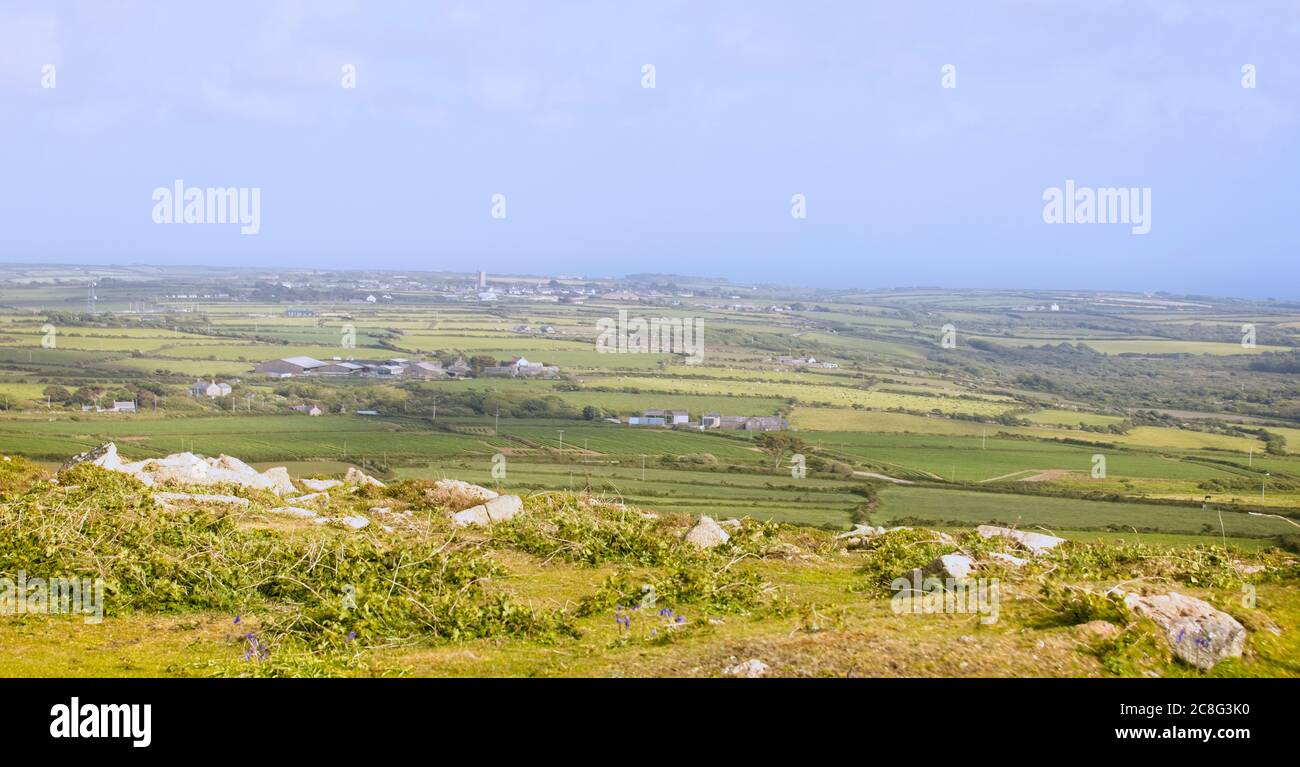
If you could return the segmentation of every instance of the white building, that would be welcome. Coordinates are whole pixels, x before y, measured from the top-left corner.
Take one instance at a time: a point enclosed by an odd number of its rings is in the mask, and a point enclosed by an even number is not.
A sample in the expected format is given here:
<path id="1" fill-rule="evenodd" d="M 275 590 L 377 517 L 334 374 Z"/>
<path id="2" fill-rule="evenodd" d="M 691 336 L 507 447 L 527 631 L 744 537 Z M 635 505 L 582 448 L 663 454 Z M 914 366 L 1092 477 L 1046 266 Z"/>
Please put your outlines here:
<path id="1" fill-rule="evenodd" d="M 232 388 L 229 384 L 223 383 L 198 381 L 189 388 L 189 394 L 196 397 L 201 396 L 212 398 L 231 394 Z"/>

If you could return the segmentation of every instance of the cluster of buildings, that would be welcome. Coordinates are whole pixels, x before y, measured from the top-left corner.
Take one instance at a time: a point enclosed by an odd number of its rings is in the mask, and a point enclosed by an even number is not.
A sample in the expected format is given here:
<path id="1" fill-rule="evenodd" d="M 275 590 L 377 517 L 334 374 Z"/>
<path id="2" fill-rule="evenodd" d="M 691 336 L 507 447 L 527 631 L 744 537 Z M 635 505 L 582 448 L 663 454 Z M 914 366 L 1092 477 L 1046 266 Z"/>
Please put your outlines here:
<path id="1" fill-rule="evenodd" d="M 703 414 L 699 422 L 692 422 L 688 411 L 678 410 L 647 409 L 639 416 L 630 416 L 627 420 L 628 425 L 639 426 L 655 426 L 704 430 L 709 429 L 756 431 L 779 431 L 788 429 L 788 421 L 780 416 L 725 416 L 715 412 Z"/>
<path id="2" fill-rule="evenodd" d="M 101 407 L 89 405 L 81 405 L 81 412 L 109 413 L 124 412 L 137 412 L 136 401 L 115 401 L 111 407 Z"/>
<path id="3" fill-rule="evenodd" d="M 296 356 L 262 362 L 254 367 L 256 373 L 280 378 L 299 377 L 344 377 L 348 376 L 388 378 L 425 379 L 462 378 L 474 376 L 473 368 L 460 357 L 446 365 L 439 361 L 416 361 L 400 358 L 378 361 L 333 359 L 325 361 L 305 356 Z M 533 363 L 522 357 L 515 357 L 504 365 L 483 367 L 481 374 L 485 376 L 553 378 L 559 376 L 559 367 Z"/>
<path id="4" fill-rule="evenodd" d="M 553 378 L 558 377 L 560 371 L 559 367 L 530 362 L 525 357 L 515 357 L 504 365 L 484 367 L 481 373 L 485 376 L 506 377 Z"/>
<path id="5" fill-rule="evenodd" d="M 776 361 L 781 365 L 799 368 L 809 368 L 836 369 L 839 367 L 837 363 L 816 360 L 813 356 L 801 357 L 779 356 Z"/>

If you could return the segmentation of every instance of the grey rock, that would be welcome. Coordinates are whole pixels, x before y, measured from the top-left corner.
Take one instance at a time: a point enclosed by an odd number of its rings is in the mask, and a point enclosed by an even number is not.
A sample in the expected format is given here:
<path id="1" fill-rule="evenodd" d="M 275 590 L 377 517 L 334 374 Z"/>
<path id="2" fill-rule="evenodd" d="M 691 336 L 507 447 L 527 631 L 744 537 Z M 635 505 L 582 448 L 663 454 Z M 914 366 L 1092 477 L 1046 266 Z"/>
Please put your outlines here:
<path id="1" fill-rule="evenodd" d="M 1164 594 L 1144 596 L 1136 594 L 1127 594 L 1124 599 L 1126 606 L 1137 614 L 1150 619 L 1162 630 L 1175 655 L 1195 667 L 1208 670 L 1227 657 L 1241 657 L 1247 631 L 1236 619 L 1202 600 L 1174 592 Z"/>

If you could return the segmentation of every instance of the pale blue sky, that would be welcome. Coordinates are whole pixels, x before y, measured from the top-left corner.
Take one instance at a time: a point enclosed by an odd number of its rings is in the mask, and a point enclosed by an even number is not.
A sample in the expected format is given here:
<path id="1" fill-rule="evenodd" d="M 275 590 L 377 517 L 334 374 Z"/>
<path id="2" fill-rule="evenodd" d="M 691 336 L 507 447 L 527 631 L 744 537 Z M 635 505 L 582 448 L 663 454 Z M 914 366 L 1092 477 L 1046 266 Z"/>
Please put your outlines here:
<path id="1" fill-rule="evenodd" d="M 608 275 L 656 270 L 802 285 L 1109 288 L 1300 298 L 1300 161 L 1300 2 L 1055 1 L 844 2 L 411 2 L 1 1 L 0 8 L 0 261 L 382 267 Z M 151 223 L 151 190 L 180 178 L 193 185 L 261 187 L 261 234 L 241 237 L 236 226 L 162 226 Z M 1045 225 L 1042 192 L 1068 179 L 1082 186 L 1152 187 L 1152 233 L 1134 237 L 1127 226 Z M 508 219 L 489 217 L 493 193 L 507 195 Z M 793 193 L 808 197 L 807 220 L 789 216 Z M 342 65 L 357 65 L 357 89 L 340 88 Z M 1241 88 L 1241 65 L 1256 65 L 1258 88 Z M 655 64 L 657 88 L 641 88 L 641 66 Z M 56 65 L 57 88 L 41 88 L 42 65 Z M 939 86 L 944 64 L 957 67 L 957 88 Z"/>

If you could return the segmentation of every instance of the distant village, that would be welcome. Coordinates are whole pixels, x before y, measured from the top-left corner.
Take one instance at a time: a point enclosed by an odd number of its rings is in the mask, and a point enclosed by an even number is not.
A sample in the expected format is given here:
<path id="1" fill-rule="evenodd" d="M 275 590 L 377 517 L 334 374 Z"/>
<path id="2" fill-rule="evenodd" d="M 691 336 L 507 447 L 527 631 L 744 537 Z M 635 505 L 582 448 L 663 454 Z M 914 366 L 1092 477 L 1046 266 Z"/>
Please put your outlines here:
<path id="1" fill-rule="evenodd" d="M 277 378 L 310 377 L 345 377 L 349 376 L 394 379 L 431 379 L 466 378 L 478 376 L 490 377 L 557 378 L 560 373 L 560 367 L 532 362 L 523 357 L 516 357 L 501 365 L 482 367 L 478 372 L 461 357 L 445 365 L 439 361 L 414 360 L 395 358 L 381 361 L 332 359 L 325 361 L 305 356 L 295 356 L 262 362 L 255 366 L 254 372 Z"/>
<path id="2" fill-rule="evenodd" d="M 626 419 L 626 423 L 631 426 L 654 426 L 703 430 L 713 429 L 755 431 L 774 431 L 785 430 L 789 427 L 787 420 L 779 416 L 725 416 L 716 412 L 704 413 L 698 421 L 691 421 L 689 411 L 679 410 L 647 409 L 639 416 L 631 416 Z"/>

